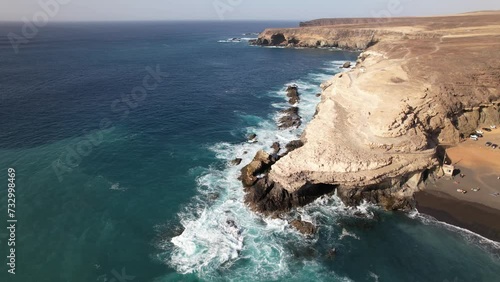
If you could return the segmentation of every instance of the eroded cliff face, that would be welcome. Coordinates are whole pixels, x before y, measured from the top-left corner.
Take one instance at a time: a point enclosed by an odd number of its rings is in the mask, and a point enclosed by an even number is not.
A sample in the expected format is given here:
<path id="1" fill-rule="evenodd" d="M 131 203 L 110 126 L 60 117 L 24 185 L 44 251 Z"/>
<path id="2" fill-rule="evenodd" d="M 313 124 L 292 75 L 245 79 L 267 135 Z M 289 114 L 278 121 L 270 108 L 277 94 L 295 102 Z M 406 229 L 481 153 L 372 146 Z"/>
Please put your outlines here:
<path id="1" fill-rule="evenodd" d="M 300 138 L 304 145 L 271 164 L 258 184 L 246 185 L 250 195 L 259 195 L 247 200 L 256 211 L 284 210 L 311 201 L 288 201 L 290 195 L 305 195 L 304 190 L 316 197 L 329 191 L 318 187 L 334 187 L 345 203 L 354 205 L 366 200 L 382 205 L 385 209 L 406 209 L 412 207 L 412 194 L 421 188 L 428 174 L 439 164 L 436 152 L 439 145 L 451 145 L 455 144 L 479 127 L 500 123 L 500 23 L 497 17 L 485 17 L 481 23 L 477 16 L 442 17 L 440 26 L 437 18 L 430 22 L 420 21 L 417 26 L 414 21 L 383 24 L 377 23 L 376 27 L 367 27 L 365 23 L 361 25 L 319 27 L 272 30 L 263 31 L 257 43 L 262 45 L 301 46 L 313 47 L 327 46 L 366 50 L 360 56 L 355 67 L 349 72 L 337 75 L 323 84 L 322 100 L 317 108 L 317 113 Z M 267 200 L 273 202 L 286 201 L 287 205 L 260 205 Z"/>
<path id="2" fill-rule="evenodd" d="M 257 45 L 270 46 L 299 47 L 336 47 L 345 49 L 358 50 L 365 49 L 376 42 L 381 32 L 371 29 L 356 30 L 348 29 L 336 29 L 314 28 L 303 28 L 301 29 L 269 29 L 260 34 L 260 35 L 256 42 Z M 384 36 L 390 36 L 399 37 L 403 34 L 396 32 L 384 32 Z"/>

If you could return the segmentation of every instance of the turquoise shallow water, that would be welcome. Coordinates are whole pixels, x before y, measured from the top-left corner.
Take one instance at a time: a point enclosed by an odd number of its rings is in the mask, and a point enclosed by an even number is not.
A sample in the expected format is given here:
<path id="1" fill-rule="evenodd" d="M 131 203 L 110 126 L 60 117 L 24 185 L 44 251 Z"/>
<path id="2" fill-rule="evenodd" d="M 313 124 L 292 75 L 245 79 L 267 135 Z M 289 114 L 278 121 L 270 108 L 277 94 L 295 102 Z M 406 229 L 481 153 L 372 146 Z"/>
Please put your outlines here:
<path id="1" fill-rule="evenodd" d="M 242 156 L 247 163 L 258 149 L 267 148 L 276 141 L 283 143 L 297 138 L 305 125 L 294 131 L 278 131 L 275 121 L 277 111 L 287 106 L 284 94 L 285 85 L 297 83 L 302 96 L 300 111 L 305 121 L 310 120 L 318 102 L 319 84 L 338 71 L 340 63 L 357 58 L 357 54 L 330 50 L 298 50 L 252 47 L 245 43 L 218 43 L 228 38 L 256 36 L 241 34 L 261 31 L 268 26 L 290 26 L 296 23 L 240 22 L 236 23 L 173 22 L 167 23 L 62 24 L 49 26 L 15 55 L 4 35 L 20 27 L 3 23 L 0 35 L 0 172 L 14 166 L 17 172 L 17 275 L 7 275 L 5 262 L 0 269 L 0 281 L 121 281 L 210 281 L 498 281 L 499 246 L 466 232 L 418 215 L 385 213 L 366 205 L 354 211 L 344 207 L 335 196 L 324 198 L 293 213 L 317 224 L 320 230 L 315 238 L 305 239 L 290 228 L 285 221 L 260 218 L 248 211 L 242 202 L 243 192 L 237 179 L 239 167 L 227 166 L 231 159 Z M 135 87 L 142 85 L 148 66 L 168 74 L 135 105 L 123 101 Z M 6 220 L 7 192 L 2 188 L 0 195 L 0 220 Z M 0 231 L 0 257 L 7 257 L 6 228 Z M 254 144 L 243 142 L 248 133 L 257 133 L 260 141 Z M 53 170 L 59 161 L 65 165 L 74 164 L 70 171 Z M 335 259 L 327 255 L 332 247 L 339 251 Z M 238 228 L 228 227 L 228 220 L 234 221 Z M 75 158 L 74 151 L 84 152 Z"/>

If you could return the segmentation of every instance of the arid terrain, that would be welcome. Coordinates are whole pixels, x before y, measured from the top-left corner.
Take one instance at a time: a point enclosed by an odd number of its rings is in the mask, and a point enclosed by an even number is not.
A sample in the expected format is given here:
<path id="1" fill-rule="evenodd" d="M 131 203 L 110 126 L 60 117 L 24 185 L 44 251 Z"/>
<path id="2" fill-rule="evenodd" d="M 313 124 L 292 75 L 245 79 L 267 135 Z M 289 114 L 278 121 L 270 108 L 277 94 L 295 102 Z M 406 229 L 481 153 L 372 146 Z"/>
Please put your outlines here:
<path id="1" fill-rule="evenodd" d="M 447 157 L 455 167 L 456 172 L 453 178 L 444 176 L 427 183 L 425 190 L 416 194 L 418 211 L 429 214 L 449 223 L 459 225 L 498 241 L 500 241 L 500 198 L 500 149 L 487 146 L 486 141 L 495 144 L 500 144 L 500 128 L 489 132 L 485 132 L 484 137 L 477 141 L 467 140 L 447 150 Z M 458 193 L 458 189 L 466 191 L 466 193 Z"/>
<path id="2" fill-rule="evenodd" d="M 266 29 L 254 44 L 269 46 L 324 48 L 333 47 L 363 51 L 355 64 L 348 72 L 339 74 L 323 84 L 322 98 L 314 118 L 300 138 L 305 145 L 282 157 L 270 166 L 266 180 L 253 185 L 266 192 L 253 200 L 253 207 L 261 211 L 282 200 L 294 202 L 319 187 L 332 186 L 346 204 L 357 204 L 364 199 L 376 203 L 387 209 L 407 209 L 413 206 L 413 193 L 424 189 L 427 178 L 439 175 L 442 146 L 455 146 L 477 128 L 500 124 L 500 11 L 437 17 L 378 19 L 327 19 L 305 23 L 300 28 Z M 281 191 L 290 196 L 277 196 L 283 194 L 272 190 Z"/>

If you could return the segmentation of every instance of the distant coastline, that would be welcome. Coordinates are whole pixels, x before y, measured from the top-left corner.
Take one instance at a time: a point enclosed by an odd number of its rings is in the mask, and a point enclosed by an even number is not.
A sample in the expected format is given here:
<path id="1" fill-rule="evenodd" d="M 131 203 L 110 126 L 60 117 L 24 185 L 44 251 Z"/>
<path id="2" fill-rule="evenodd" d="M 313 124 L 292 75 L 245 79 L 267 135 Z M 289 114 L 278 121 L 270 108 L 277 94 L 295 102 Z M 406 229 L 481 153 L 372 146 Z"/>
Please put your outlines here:
<path id="1" fill-rule="evenodd" d="M 500 75 L 494 70 L 500 68 L 499 43 L 493 39 L 500 37 L 500 12 L 470 13 L 444 17 L 377 19 L 326 19 L 304 23 L 298 28 L 266 29 L 253 44 L 261 46 L 277 46 L 287 48 L 337 48 L 349 50 L 364 50 L 352 70 L 345 74 L 339 74 L 323 84 L 322 100 L 318 106 L 316 115 L 301 137 L 301 145 L 285 156 L 271 162 L 258 156 L 245 168 L 260 167 L 246 176 L 251 177 L 253 172 L 265 173 L 265 181 L 249 183 L 244 181 L 247 191 L 269 191 L 248 196 L 247 202 L 254 210 L 268 214 L 285 212 L 292 207 L 307 204 L 310 200 L 335 191 L 347 205 L 357 205 L 365 200 L 379 205 L 388 210 L 411 210 L 416 208 L 446 222 L 466 228 L 496 241 L 500 240 L 500 227 L 491 220 L 500 214 L 500 197 L 487 199 L 493 201 L 487 208 L 470 202 L 466 198 L 458 200 L 441 193 L 427 191 L 432 183 L 441 177 L 442 146 L 456 146 L 477 129 L 500 124 Z M 481 183 L 483 191 L 500 192 L 500 185 Z M 460 206 L 469 207 L 467 215 L 456 210 Z M 493 168 L 493 173 L 500 174 L 500 166 Z M 489 153 L 500 156 L 500 149 Z"/>

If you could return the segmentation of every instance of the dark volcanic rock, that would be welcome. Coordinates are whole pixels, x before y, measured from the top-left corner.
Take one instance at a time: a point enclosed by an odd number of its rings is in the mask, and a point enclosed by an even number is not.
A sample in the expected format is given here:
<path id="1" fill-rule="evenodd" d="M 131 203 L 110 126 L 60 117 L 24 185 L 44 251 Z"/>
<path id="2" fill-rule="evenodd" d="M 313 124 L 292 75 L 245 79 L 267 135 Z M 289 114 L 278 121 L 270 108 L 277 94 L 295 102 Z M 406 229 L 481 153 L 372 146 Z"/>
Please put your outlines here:
<path id="1" fill-rule="evenodd" d="M 281 149 L 281 147 L 279 143 L 280 142 L 274 142 L 271 147 L 273 150 L 273 154 L 278 154 Z"/>
<path id="2" fill-rule="evenodd" d="M 253 210 L 268 215 L 276 215 L 283 212 L 288 212 L 294 207 L 298 207 L 303 206 L 312 202 L 323 195 L 331 193 L 335 190 L 336 186 L 323 184 L 314 184 L 308 183 L 298 190 L 292 193 L 289 192 L 280 185 L 270 180 L 266 177 L 259 179 L 252 185 L 245 185 L 245 203 Z"/>
<path id="3" fill-rule="evenodd" d="M 383 183 L 375 187 L 351 188 L 339 187 L 338 191 L 338 195 L 344 203 L 349 206 L 358 206 L 365 200 L 370 203 L 378 205 L 387 210 L 391 211 L 395 210 L 410 211 L 415 208 L 415 202 L 412 196 L 399 196 L 397 187 L 383 189 L 385 185 Z"/>
<path id="4" fill-rule="evenodd" d="M 331 248 L 333 249 L 328 250 L 327 257 L 330 258 L 335 258 L 337 254 L 337 252 L 336 248 Z"/>
<path id="5" fill-rule="evenodd" d="M 214 201 L 218 199 L 220 195 L 218 194 L 220 193 L 212 193 L 208 194 L 208 196 L 209 200 Z"/>
<path id="6" fill-rule="evenodd" d="M 280 111 L 281 113 L 289 115 L 297 115 L 298 117 L 299 109 L 298 107 L 291 107 L 285 110 Z"/>
<path id="7" fill-rule="evenodd" d="M 342 67 L 345 68 L 350 68 L 351 66 L 351 62 L 345 62 Z"/>
<path id="8" fill-rule="evenodd" d="M 299 116 L 299 108 L 297 107 L 292 107 L 290 108 L 285 110 L 279 111 L 284 115 L 279 119 L 278 124 L 280 129 L 285 129 L 294 127 L 296 128 L 300 126 L 301 124 L 301 116 Z"/>
<path id="9" fill-rule="evenodd" d="M 255 141 L 257 137 L 257 135 L 255 134 L 250 134 L 247 138 L 247 140 L 251 142 L 251 141 Z"/>
<path id="10" fill-rule="evenodd" d="M 304 144 L 301 140 L 295 140 L 290 142 L 284 147 L 288 150 L 287 151 L 286 154 L 287 154 L 305 145 Z"/>
<path id="11" fill-rule="evenodd" d="M 298 91 L 298 87 L 294 85 L 292 86 L 288 86 L 286 92 L 287 92 L 287 96 L 289 99 L 289 103 L 292 105 L 294 105 L 300 101 L 300 99 Z"/>
<path id="12" fill-rule="evenodd" d="M 313 236 L 316 231 L 316 228 L 312 223 L 300 220 L 301 219 L 297 219 L 290 222 L 291 226 L 298 230 L 299 232 L 305 235 L 311 236 L 312 234 Z"/>
<path id="13" fill-rule="evenodd" d="M 237 158 L 231 161 L 231 165 L 235 166 L 239 166 L 237 165 L 241 164 L 242 160 L 241 158 Z"/>
<path id="14" fill-rule="evenodd" d="M 337 185 L 317 184 L 307 183 L 295 192 L 290 193 L 280 185 L 269 179 L 267 174 L 271 167 L 276 161 L 274 157 L 261 150 L 255 156 L 251 163 L 241 169 L 241 175 L 239 179 L 241 180 L 245 190 L 245 203 L 253 210 L 268 215 L 276 215 L 282 212 L 288 212 L 294 207 L 303 206 L 312 202 L 323 195 L 331 193 L 336 189 Z M 290 142 L 295 146 L 288 146 L 290 149 L 303 143 L 299 140 Z"/>

